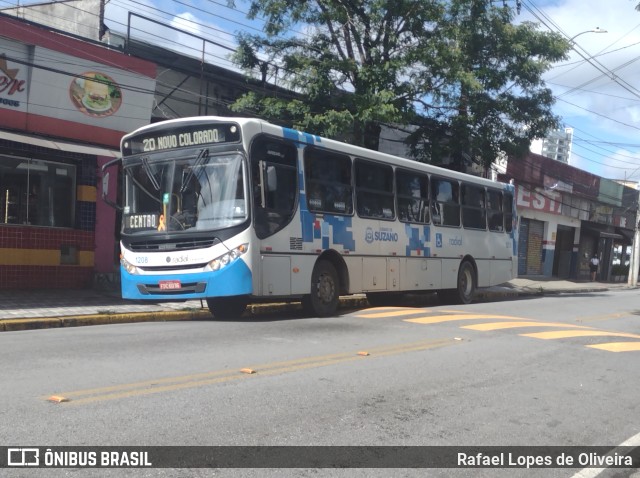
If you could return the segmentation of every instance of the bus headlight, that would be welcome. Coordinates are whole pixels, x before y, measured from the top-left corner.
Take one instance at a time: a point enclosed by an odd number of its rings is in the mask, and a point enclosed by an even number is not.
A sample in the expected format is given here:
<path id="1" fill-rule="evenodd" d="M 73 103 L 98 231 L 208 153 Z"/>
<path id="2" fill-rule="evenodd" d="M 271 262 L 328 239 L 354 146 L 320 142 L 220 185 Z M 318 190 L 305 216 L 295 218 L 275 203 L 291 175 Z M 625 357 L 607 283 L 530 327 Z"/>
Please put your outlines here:
<path id="1" fill-rule="evenodd" d="M 229 251 L 223 255 L 209 262 L 205 268 L 210 270 L 215 271 L 219 270 L 226 266 L 247 252 L 248 248 L 248 244 L 243 244 Z"/>
<path id="2" fill-rule="evenodd" d="M 137 267 L 132 264 L 122 257 L 121 256 L 120 262 L 124 269 L 130 274 L 136 274 L 139 272 L 138 271 Z"/>

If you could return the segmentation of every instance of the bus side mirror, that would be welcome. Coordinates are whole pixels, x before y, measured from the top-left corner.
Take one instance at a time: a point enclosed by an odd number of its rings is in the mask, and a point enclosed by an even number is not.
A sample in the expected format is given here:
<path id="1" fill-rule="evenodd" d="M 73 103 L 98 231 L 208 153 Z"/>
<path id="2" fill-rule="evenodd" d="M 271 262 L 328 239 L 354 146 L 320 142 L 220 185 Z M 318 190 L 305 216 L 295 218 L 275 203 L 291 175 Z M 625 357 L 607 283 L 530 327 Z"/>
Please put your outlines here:
<path id="1" fill-rule="evenodd" d="M 107 197 L 108 196 L 109 182 L 110 173 L 106 172 L 103 176 L 102 181 L 102 197 L 103 199 Z"/>
<path id="2" fill-rule="evenodd" d="M 105 170 L 110 167 L 120 162 L 120 158 L 113 160 L 106 163 L 101 168 L 103 173 L 102 182 L 102 200 L 108 205 L 118 210 L 122 210 L 122 208 L 114 202 L 108 198 L 110 173 Z"/>

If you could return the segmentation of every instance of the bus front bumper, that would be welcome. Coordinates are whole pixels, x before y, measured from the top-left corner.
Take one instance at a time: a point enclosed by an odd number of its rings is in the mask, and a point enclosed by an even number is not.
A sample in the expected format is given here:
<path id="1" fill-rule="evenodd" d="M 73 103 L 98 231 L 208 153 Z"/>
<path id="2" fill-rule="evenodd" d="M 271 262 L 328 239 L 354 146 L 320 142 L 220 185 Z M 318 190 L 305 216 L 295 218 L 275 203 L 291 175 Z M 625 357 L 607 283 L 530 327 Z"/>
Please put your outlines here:
<path id="1" fill-rule="evenodd" d="M 218 271 L 214 271 L 194 273 L 175 273 L 159 275 L 150 275 L 130 274 L 121 265 L 121 285 L 122 297 L 126 299 L 151 300 L 175 300 L 202 299 L 210 297 L 217 297 L 243 295 L 252 294 L 252 275 L 250 270 L 243 260 L 239 259 Z"/>

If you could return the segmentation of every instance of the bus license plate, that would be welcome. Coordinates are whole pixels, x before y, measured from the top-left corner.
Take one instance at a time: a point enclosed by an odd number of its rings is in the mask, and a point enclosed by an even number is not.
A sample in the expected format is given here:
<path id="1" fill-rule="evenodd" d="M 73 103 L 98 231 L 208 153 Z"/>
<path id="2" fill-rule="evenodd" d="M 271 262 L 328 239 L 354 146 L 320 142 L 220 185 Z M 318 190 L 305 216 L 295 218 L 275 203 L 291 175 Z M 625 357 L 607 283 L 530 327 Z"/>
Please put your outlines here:
<path id="1" fill-rule="evenodd" d="M 159 289 L 162 290 L 174 290 L 181 289 L 181 282 L 178 280 L 167 280 L 163 281 L 159 281 Z"/>

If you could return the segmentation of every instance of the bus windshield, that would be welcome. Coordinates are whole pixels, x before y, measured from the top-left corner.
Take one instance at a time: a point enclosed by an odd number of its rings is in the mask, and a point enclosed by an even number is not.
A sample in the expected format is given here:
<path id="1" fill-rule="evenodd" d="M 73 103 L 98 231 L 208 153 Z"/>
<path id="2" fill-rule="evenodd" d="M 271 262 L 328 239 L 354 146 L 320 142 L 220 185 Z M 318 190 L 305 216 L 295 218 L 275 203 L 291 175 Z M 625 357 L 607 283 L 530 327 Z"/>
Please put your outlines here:
<path id="1" fill-rule="evenodd" d="M 240 224 L 248 218 L 248 213 L 244 162 L 241 153 L 231 153 L 210 156 L 208 149 L 201 149 L 194 155 L 177 158 L 164 155 L 154 157 L 150 155 L 140 157 L 125 166 L 125 201 L 123 213 L 123 234 L 163 234 L 191 230 L 216 230 Z"/>

